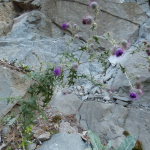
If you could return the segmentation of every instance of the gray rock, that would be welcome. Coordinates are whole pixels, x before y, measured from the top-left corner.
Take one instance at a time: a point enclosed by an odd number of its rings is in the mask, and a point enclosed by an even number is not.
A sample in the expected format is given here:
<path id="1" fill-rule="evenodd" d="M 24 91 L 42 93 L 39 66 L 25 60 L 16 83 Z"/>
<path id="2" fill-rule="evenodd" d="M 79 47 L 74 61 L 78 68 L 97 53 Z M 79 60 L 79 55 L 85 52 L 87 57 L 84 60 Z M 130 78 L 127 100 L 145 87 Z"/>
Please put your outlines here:
<path id="1" fill-rule="evenodd" d="M 87 100 L 88 96 L 89 95 L 86 95 L 82 97 L 82 101 L 83 101 Z"/>
<path id="2" fill-rule="evenodd" d="M 117 100 L 116 103 L 117 104 L 125 106 L 129 105 L 128 104 L 128 103 L 123 101 Z"/>
<path id="3" fill-rule="evenodd" d="M 132 101 L 128 98 L 126 97 L 116 96 L 117 95 L 113 96 L 114 99 L 115 97 L 115 99 L 127 102 L 128 102 Z"/>
<path id="4" fill-rule="evenodd" d="M 88 128 L 87 124 L 85 120 L 80 120 L 80 126 L 83 127 L 84 130 L 88 130 Z"/>
<path id="5" fill-rule="evenodd" d="M 32 143 L 28 145 L 27 146 L 27 150 L 35 150 L 36 146 L 36 143 Z"/>
<path id="6" fill-rule="evenodd" d="M 22 73 L 17 72 L 19 71 L 12 70 L 6 67 L 0 66 L 0 98 L 4 97 L 8 97 L 23 96 L 27 93 L 26 92 L 25 90 L 29 87 L 31 82 L 27 80 L 26 81 L 25 83 L 23 79 L 20 79 L 23 77 Z M 9 103 L 7 106 L 7 100 L 0 100 L 0 119 L 2 119 L 11 109 L 17 102 L 18 101 L 14 101 L 14 103 Z"/>
<path id="7" fill-rule="evenodd" d="M 60 123 L 59 127 L 59 131 L 60 133 L 73 134 L 77 134 L 78 132 L 79 131 L 75 128 L 70 126 L 70 123 L 66 122 L 61 122 L 63 123 Z"/>
<path id="8" fill-rule="evenodd" d="M 110 97 L 109 96 L 105 96 L 103 99 L 107 101 L 110 101 Z"/>
<path id="9" fill-rule="evenodd" d="M 59 92 L 55 94 L 50 103 L 50 106 L 54 106 L 55 107 L 61 112 L 66 115 L 75 114 L 76 114 L 76 110 L 77 112 L 82 102 L 80 101 L 78 97 L 74 94 L 62 95 L 62 92 Z"/>
<path id="10" fill-rule="evenodd" d="M 38 127 L 32 127 L 32 132 L 35 134 L 33 136 L 37 139 L 41 141 L 44 141 L 49 139 L 50 137 L 50 133 L 48 132 L 46 132 Z"/>
<path id="11" fill-rule="evenodd" d="M 86 145 L 82 140 L 81 137 L 77 135 L 69 134 L 62 133 L 58 133 L 58 134 L 53 135 L 50 140 L 47 141 L 43 143 L 43 145 L 39 148 L 36 150 L 57 150 L 55 149 L 60 150 L 83 150 L 88 147 Z"/>
<path id="12" fill-rule="evenodd" d="M 102 143 L 105 143 L 109 141 L 109 140 L 113 140 L 113 147 L 116 148 L 121 142 L 125 137 L 124 138 L 123 131 L 124 131 L 123 127 L 126 116 L 127 118 L 128 111 L 127 109 L 120 105 L 110 104 L 106 104 L 95 102 L 85 102 L 87 103 L 83 103 L 82 107 L 81 107 L 79 112 L 81 116 L 81 120 L 85 120 L 89 129 L 97 133 L 100 137 L 102 141 Z"/>
<path id="13" fill-rule="evenodd" d="M 131 109 L 128 114 L 128 116 L 125 121 L 124 128 L 126 130 L 131 134 L 136 136 L 142 143 L 143 150 L 145 150 L 149 149 L 150 145 L 150 143 L 147 141 L 150 141 L 150 135 L 149 137 L 150 129 L 150 125 L 149 127 L 150 123 L 150 111 L 138 109 Z"/>

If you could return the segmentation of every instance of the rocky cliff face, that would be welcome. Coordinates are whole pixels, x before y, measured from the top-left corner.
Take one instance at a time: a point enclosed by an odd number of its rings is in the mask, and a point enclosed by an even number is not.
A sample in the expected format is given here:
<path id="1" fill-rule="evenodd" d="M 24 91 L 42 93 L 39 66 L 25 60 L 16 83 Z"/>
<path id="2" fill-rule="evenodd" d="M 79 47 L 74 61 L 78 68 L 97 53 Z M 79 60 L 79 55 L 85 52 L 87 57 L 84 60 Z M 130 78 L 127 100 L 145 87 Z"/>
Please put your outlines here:
<path id="1" fill-rule="evenodd" d="M 71 44 L 70 49 L 74 54 L 79 55 L 79 53 L 75 50 L 84 43 L 89 35 L 88 27 L 86 27 L 82 24 L 81 20 L 84 15 L 92 13 L 88 8 L 89 1 L 85 0 L 36 0 L 12 0 L 4 1 L 0 0 L 0 58 L 4 58 L 9 60 L 9 62 L 13 62 L 15 60 L 19 61 L 36 69 L 39 67 L 36 58 L 30 52 L 34 50 L 40 57 L 42 61 L 58 62 L 58 57 L 56 60 L 55 55 L 59 52 L 65 52 L 66 44 L 70 37 L 71 32 L 68 30 L 65 31 L 61 29 L 62 22 L 70 22 L 77 23 L 80 27 L 79 33 L 83 36 L 84 40 L 77 40 Z M 124 137 L 122 133 L 124 130 L 128 130 L 132 134 L 136 135 L 143 143 L 144 150 L 148 150 L 150 146 L 149 144 L 150 138 L 149 134 L 150 132 L 150 125 L 149 127 L 150 119 L 149 115 L 150 105 L 150 73 L 146 70 L 134 68 L 139 62 L 146 64 L 145 60 L 137 54 L 133 55 L 128 54 L 135 48 L 131 46 L 131 49 L 127 51 L 124 57 L 120 60 L 118 60 L 123 66 L 128 68 L 127 72 L 141 75 L 143 84 L 144 94 L 139 100 L 130 104 L 128 108 L 124 107 L 130 103 L 128 99 L 129 86 L 125 76 L 121 72 L 114 64 L 114 59 L 112 64 L 112 57 L 110 61 L 106 75 L 102 77 L 102 81 L 111 87 L 112 85 L 115 89 L 115 99 L 118 102 L 109 103 L 105 97 L 109 95 L 105 90 L 104 99 L 100 100 L 94 95 L 96 92 L 88 94 L 88 91 L 84 96 L 80 93 L 80 97 L 83 101 L 89 98 L 92 102 L 83 102 L 77 115 L 80 122 L 80 125 L 86 129 L 91 129 L 99 134 L 104 141 L 113 140 L 115 148 Z M 133 44 L 137 44 L 144 39 L 146 39 L 150 42 L 149 32 L 150 34 L 150 21 L 149 17 L 150 11 L 148 6 L 147 8 L 148 0 L 138 0 L 137 3 L 133 0 L 122 3 L 118 0 L 99 0 L 100 9 L 101 11 L 98 16 L 98 24 L 97 35 L 102 35 L 109 31 L 112 38 L 128 39 Z M 13 71 L 1 65 L 0 72 L 1 83 L 0 86 L 0 97 L 7 96 L 16 96 L 17 93 L 22 96 L 26 93 L 24 91 L 30 83 L 23 84 L 19 79 L 22 75 L 16 71 Z M 79 73 L 84 70 L 88 74 L 91 72 L 99 78 L 102 72 L 101 65 L 94 62 L 85 64 L 79 68 Z M 14 106 L 7 107 L 6 101 L 0 101 L 0 119 Z M 104 42 L 101 38 L 101 45 L 98 49 L 99 52 L 111 45 Z M 84 83 L 84 88 L 90 90 L 94 88 L 88 84 Z M 84 59 L 87 59 L 88 54 L 83 54 L 85 55 Z M 130 107 L 130 106 L 138 108 L 136 110 Z M 90 94 L 94 94 L 91 98 Z"/>

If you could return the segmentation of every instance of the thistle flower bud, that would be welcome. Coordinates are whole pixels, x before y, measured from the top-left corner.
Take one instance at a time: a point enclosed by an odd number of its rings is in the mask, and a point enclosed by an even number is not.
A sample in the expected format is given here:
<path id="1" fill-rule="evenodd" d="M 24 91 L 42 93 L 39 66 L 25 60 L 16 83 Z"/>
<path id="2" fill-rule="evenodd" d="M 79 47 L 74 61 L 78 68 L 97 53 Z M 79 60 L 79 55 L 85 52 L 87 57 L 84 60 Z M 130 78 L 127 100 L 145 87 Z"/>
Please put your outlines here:
<path id="1" fill-rule="evenodd" d="M 77 24 L 73 24 L 73 28 L 76 29 L 77 29 L 78 25 Z"/>
<path id="2" fill-rule="evenodd" d="M 117 50 L 120 48 L 119 46 L 115 46 L 111 52 L 112 55 L 115 55 Z"/>
<path id="3" fill-rule="evenodd" d="M 130 48 L 130 43 L 126 40 L 122 40 L 121 45 L 122 49 L 125 49 L 126 50 Z"/>
<path id="4" fill-rule="evenodd" d="M 142 84 L 141 83 L 137 81 L 134 86 L 135 86 L 136 89 L 141 89 L 142 88 Z"/>
<path id="5" fill-rule="evenodd" d="M 68 93 L 69 92 L 65 89 L 63 90 L 62 91 L 62 95 L 67 95 Z"/>
<path id="6" fill-rule="evenodd" d="M 141 77 L 140 75 L 136 75 L 135 77 L 138 81 L 139 79 L 140 81 Z"/>
<path id="7" fill-rule="evenodd" d="M 136 92 L 139 96 L 143 95 L 143 91 L 141 89 L 137 89 Z"/>
<path id="8" fill-rule="evenodd" d="M 78 69 L 79 65 L 78 63 L 74 63 L 72 66 L 73 69 L 76 70 Z"/>
<path id="9" fill-rule="evenodd" d="M 147 48 L 150 48 L 150 44 L 148 42 L 146 45 Z"/>
<path id="10" fill-rule="evenodd" d="M 92 25 L 94 21 L 93 17 L 92 16 L 88 16 L 86 17 L 87 23 L 88 25 Z"/>
<path id="11" fill-rule="evenodd" d="M 95 21 L 93 24 L 94 29 L 98 28 L 97 27 L 97 23 Z"/>
<path id="12" fill-rule="evenodd" d="M 35 55 L 35 51 L 31 51 L 32 54 Z"/>
<path id="13" fill-rule="evenodd" d="M 70 23 L 66 23 L 66 28 L 70 28 L 71 27 Z"/>
<path id="14" fill-rule="evenodd" d="M 150 49 L 146 49 L 146 52 L 149 57 L 150 55 Z"/>
<path id="15" fill-rule="evenodd" d="M 93 1 L 89 4 L 89 6 L 90 8 L 95 10 L 96 8 L 97 10 L 98 6 L 97 2 Z"/>
<path id="16" fill-rule="evenodd" d="M 75 37 L 73 38 L 79 38 L 79 35 L 77 34 L 73 36 Z"/>
<path id="17" fill-rule="evenodd" d="M 91 48 L 89 49 L 93 49 L 94 48 L 94 44 L 92 42 L 89 47 Z"/>

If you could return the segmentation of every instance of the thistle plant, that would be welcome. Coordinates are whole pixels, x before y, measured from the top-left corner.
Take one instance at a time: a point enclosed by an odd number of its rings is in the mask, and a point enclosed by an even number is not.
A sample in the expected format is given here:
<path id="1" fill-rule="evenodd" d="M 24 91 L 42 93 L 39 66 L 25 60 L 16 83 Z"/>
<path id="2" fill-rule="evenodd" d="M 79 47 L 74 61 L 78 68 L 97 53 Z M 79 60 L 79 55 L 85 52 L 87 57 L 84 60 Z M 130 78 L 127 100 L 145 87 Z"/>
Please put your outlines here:
<path id="1" fill-rule="evenodd" d="M 40 68 L 36 71 L 28 68 L 30 67 L 24 68 L 28 70 L 24 76 L 24 80 L 29 80 L 34 81 L 27 90 L 29 98 L 25 99 L 18 98 L 21 103 L 20 111 L 21 110 L 18 123 L 21 128 L 20 131 L 22 135 L 22 141 L 20 145 L 25 149 L 28 143 L 25 143 L 30 139 L 30 135 L 32 125 L 34 124 L 35 114 L 36 112 L 40 113 L 46 120 L 46 117 L 43 112 L 44 109 L 51 100 L 54 93 L 58 88 L 62 90 L 62 96 L 73 93 L 67 88 L 75 84 L 76 80 L 86 80 L 92 82 L 94 86 L 98 86 L 102 89 L 107 87 L 95 79 L 91 72 L 90 76 L 85 74 L 78 74 L 78 68 L 85 63 L 96 61 L 99 63 L 101 63 L 104 70 L 103 73 L 105 74 L 107 70 L 108 59 L 111 55 L 115 55 L 115 57 L 121 59 L 124 55 L 126 50 L 130 49 L 130 43 L 126 40 L 120 40 L 116 41 L 116 40 L 110 38 L 109 31 L 105 36 L 100 36 L 96 35 L 97 23 L 96 24 L 98 12 L 100 12 L 98 4 L 96 1 L 92 0 L 88 8 L 93 10 L 93 15 L 85 15 L 81 20 L 82 24 L 86 27 L 91 31 L 91 35 L 87 41 L 77 50 L 80 52 L 80 56 L 78 57 L 73 53 L 69 51 L 69 47 L 72 42 L 77 39 L 81 39 L 82 36 L 78 34 L 80 29 L 76 23 L 68 22 L 63 22 L 61 26 L 63 30 L 69 30 L 71 33 L 71 37 L 67 44 L 65 53 L 60 53 L 56 56 L 60 56 L 60 62 L 57 62 L 57 64 L 47 63 L 43 64 L 40 60 L 40 58 L 33 50 L 31 54 L 35 55 L 40 64 Z M 132 100 L 137 100 L 139 96 L 143 94 L 142 87 L 140 82 L 141 76 L 135 76 L 131 74 L 127 73 L 126 68 L 122 67 L 120 63 L 118 65 L 122 72 L 126 76 L 130 86 L 131 87 L 129 97 Z M 94 150 L 107 150 L 111 147 L 111 142 L 106 146 L 102 146 L 99 139 L 97 135 L 89 131 L 89 135 L 92 143 L 94 147 Z M 111 43 L 113 47 L 100 53 L 95 50 L 96 45 L 100 45 L 99 38 L 102 38 Z M 121 147 L 128 146 L 132 147 L 135 141 L 135 136 L 128 136 L 125 140 L 117 150 L 121 150 Z M 146 48 L 144 49 L 149 57 L 143 56 L 142 57 L 146 58 L 150 65 L 150 60 L 149 53 L 150 45 L 145 44 Z M 88 57 L 87 61 L 81 61 L 84 53 L 88 53 Z M 131 85 L 130 78 L 134 78 L 136 80 L 135 85 Z M 13 102 L 16 98 L 8 98 L 8 103 Z M 114 90 L 112 87 L 107 90 L 112 94 Z M 136 51 L 140 51 L 138 46 Z M 46 69 L 44 69 L 43 65 L 46 65 Z M 66 77 L 64 72 L 68 72 Z M 20 67 L 26 67 L 25 65 Z M 129 144 L 129 141 L 133 141 Z M 130 148 L 125 150 L 131 150 Z M 131 53 L 134 54 L 134 51 Z M 64 80 L 67 79 L 67 81 Z"/>

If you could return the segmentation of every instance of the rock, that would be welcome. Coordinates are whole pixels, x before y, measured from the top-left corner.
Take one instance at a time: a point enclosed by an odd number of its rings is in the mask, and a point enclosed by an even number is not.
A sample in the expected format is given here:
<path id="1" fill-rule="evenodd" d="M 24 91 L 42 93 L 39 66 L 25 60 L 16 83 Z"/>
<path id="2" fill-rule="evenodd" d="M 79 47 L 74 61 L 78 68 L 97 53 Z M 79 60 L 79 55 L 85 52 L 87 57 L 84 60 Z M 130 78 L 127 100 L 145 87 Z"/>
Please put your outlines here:
<path id="1" fill-rule="evenodd" d="M 112 97 L 115 98 L 115 99 L 127 102 L 131 102 L 131 100 L 129 98 L 118 96 L 117 97 L 116 95 Z"/>
<path id="2" fill-rule="evenodd" d="M 105 96 L 103 99 L 106 101 L 110 101 L 110 97 L 109 96 Z"/>
<path id="3" fill-rule="evenodd" d="M 122 101 L 118 100 L 117 99 L 116 104 L 124 105 L 122 106 L 127 106 L 128 104 L 129 103 Z"/>
<path id="4" fill-rule="evenodd" d="M 0 98 L 4 97 L 8 97 L 23 96 L 27 93 L 26 92 L 25 90 L 29 87 L 31 82 L 27 80 L 26 81 L 25 83 L 23 79 L 21 79 L 23 76 L 23 74 L 15 70 L 12 70 L 8 68 L 4 68 L 3 66 L 0 66 Z M 9 103 L 7 106 L 7 100 L 0 100 L 0 119 L 2 119 L 11 109 L 17 102 L 18 101 L 14 101 L 14 103 Z"/>
<path id="5" fill-rule="evenodd" d="M 85 101 L 88 97 L 88 95 L 82 97 L 82 101 Z"/>
<path id="6" fill-rule="evenodd" d="M 69 134 L 62 133 L 58 133 L 58 134 L 53 135 L 50 140 L 47 141 L 43 143 L 43 145 L 39 148 L 36 150 L 57 150 L 55 149 L 60 150 L 85 150 L 83 149 L 87 148 L 86 144 L 84 143 L 79 135 Z"/>
<path id="7" fill-rule="evenodd" d="M 125 138 L 123 134 L 124 129 L 123 128 L 124 123 L 126 116 L 127 118 L 128 111 L 127 109 L 120 105 L 110 104 L 106 104 L 94 102 L 87 102 L 82 105 L 79 112 L 81 117 L 81 120 L 85 120 L 89 129 L 97 133 L 100 137 L 102 141 L 102 143 L 105 143 L 110 140 L 113 140 L 113 146 L 114 148 L 118 147 L 122 140 Z"/>
<path id="8" fill-rule="evenodd" d="M 145 150 L 149 149 L 150 145 L 150 143 L 147 141 L 150 141 L 150 135 L 149 137 L 150 128 L 149 123 L 150 125 L 150 111 L 137 109 L 132 109 L 128 112 L 128 116 L 125 121 L 124 125 L 124 129 L 128 131 L 131 134 L 136 136 L 142 143 L 143 150 Z"/>
<path id="9" fill-rule="evenodd" d="M 18 12 L 19 9 L 16 8 L 12 2 L 7 2 L 9 3 L 3 3 L 5 4 L 0 3 L 0 37 L 6 35 L 10 32 L 13 24 L 13 20 L 16 16 L 17 18 Z"/>
<path id="10" fill-rule="evenodd" d="M 64 96 L 61 92 L 59 92 L 55 94 L 50 103 L 50 106 L 54 106 L 55 107 L 61 112 L 66 115 L 75 114 L 76 114 L 76 112 L 79 108 L 82 102 L 80 101 L 78 97 L 74 94 L 69 94 Z"/>
<path id="11" fill-rule="evenodd" d="M 87 124 L 85 120 L 80 120 L 80 126 L 83 127 L 84 130 L 88 130 L 88 128 Z"/>
<path id="12" fill-rule="evenodd" d="M 77 86 L 77 90 L 81 91 L 79 90 L 81 90 L 81 86 Z"/>
<path id="13" fill-rule="evenodd" d="M 84 86 L 84 90 L 85 94 L 91 93 L 90 92 L 91 88 L 93 87 L 92 83 L 89 83 Z"/>
<path id="14" fill-rule="evenodd" d="M 50 137 L 50 133 L 48 132 L 46 132 L 38 127 L 34 127 L 33 126 L 32 131 L 34 134 L 33 136 L 37 139 L 41 141 L 44 141 L 49 139 Z"/>
<path id="15" fill-rule="evenodd" d="M 100 1 L 99 4 L 101 11 L 101 12 L 98 16 L 98 20 L 97 25 L 98 23 L 99 27 L 97 31 L 97 35 L 102 35 L 109 31 L 113 31 L 115 36 L 115 37 L 112 38 L 116 38 L 118 37 L 122 39 L 127 39 L 133 43 L 135 42 L 138 36 L 139 25 L 143 24 L 146 20 L 147 19 L 147 15 L 143 13 L 143 12 L 139 5 L 135 3 L 132 2 L 128 3 L 120 3 L 122 2 L 115 3 L 108 1 Z M 52 21 L 59 25 L 66 20 L 73 21 L 77 23 L 81 28 L 81 35 L 84 35 L 85 38 L 89 37 L 90 32 L 89 31 L 89 30 L 82 25 L 82 21 L 81 20 L 85 14 L 89 14 L 89 4 L 90 3 L 85 0 L 82 1 L 82 4 L 78 2 L 70 1 L 61 1 L 53 2 L 50 3 L 48 0 L 45 0 L 41 2 L 41 11 L 49 17 L 47 18 L 52 18 Z M 61 36 L 64 31 L 60 32 L 58 30 L 57 35 L 57 36 Z M 74 10 L 76 10 L 78 17 L 75 17 Z M 126 26 L 128 26 L 131 28 L 126 28 Z M 63 15 L 66 13 L 67 11 L 67 15 Z M 66 9 L 61 9 L 61 8 L 65 8 Z M 111 21 L 111 26 L 110 24 Z"/>
<path id="16" fill-rule="evenodd" d="M 36 143 L 32 143 L 28 145 L 27 146 L 27 150 L 35 150 L 36 146 Z"/>
<path id="17" fill-rule="evenodd" d="M 78 132 L 79 131 L 75 128 L 70 126 L 70 123 L 66 122 L 62 122 L 61 124 L 60 122 L 59 131 L 60 133 L 73 134 L 77 134 Z"/>

